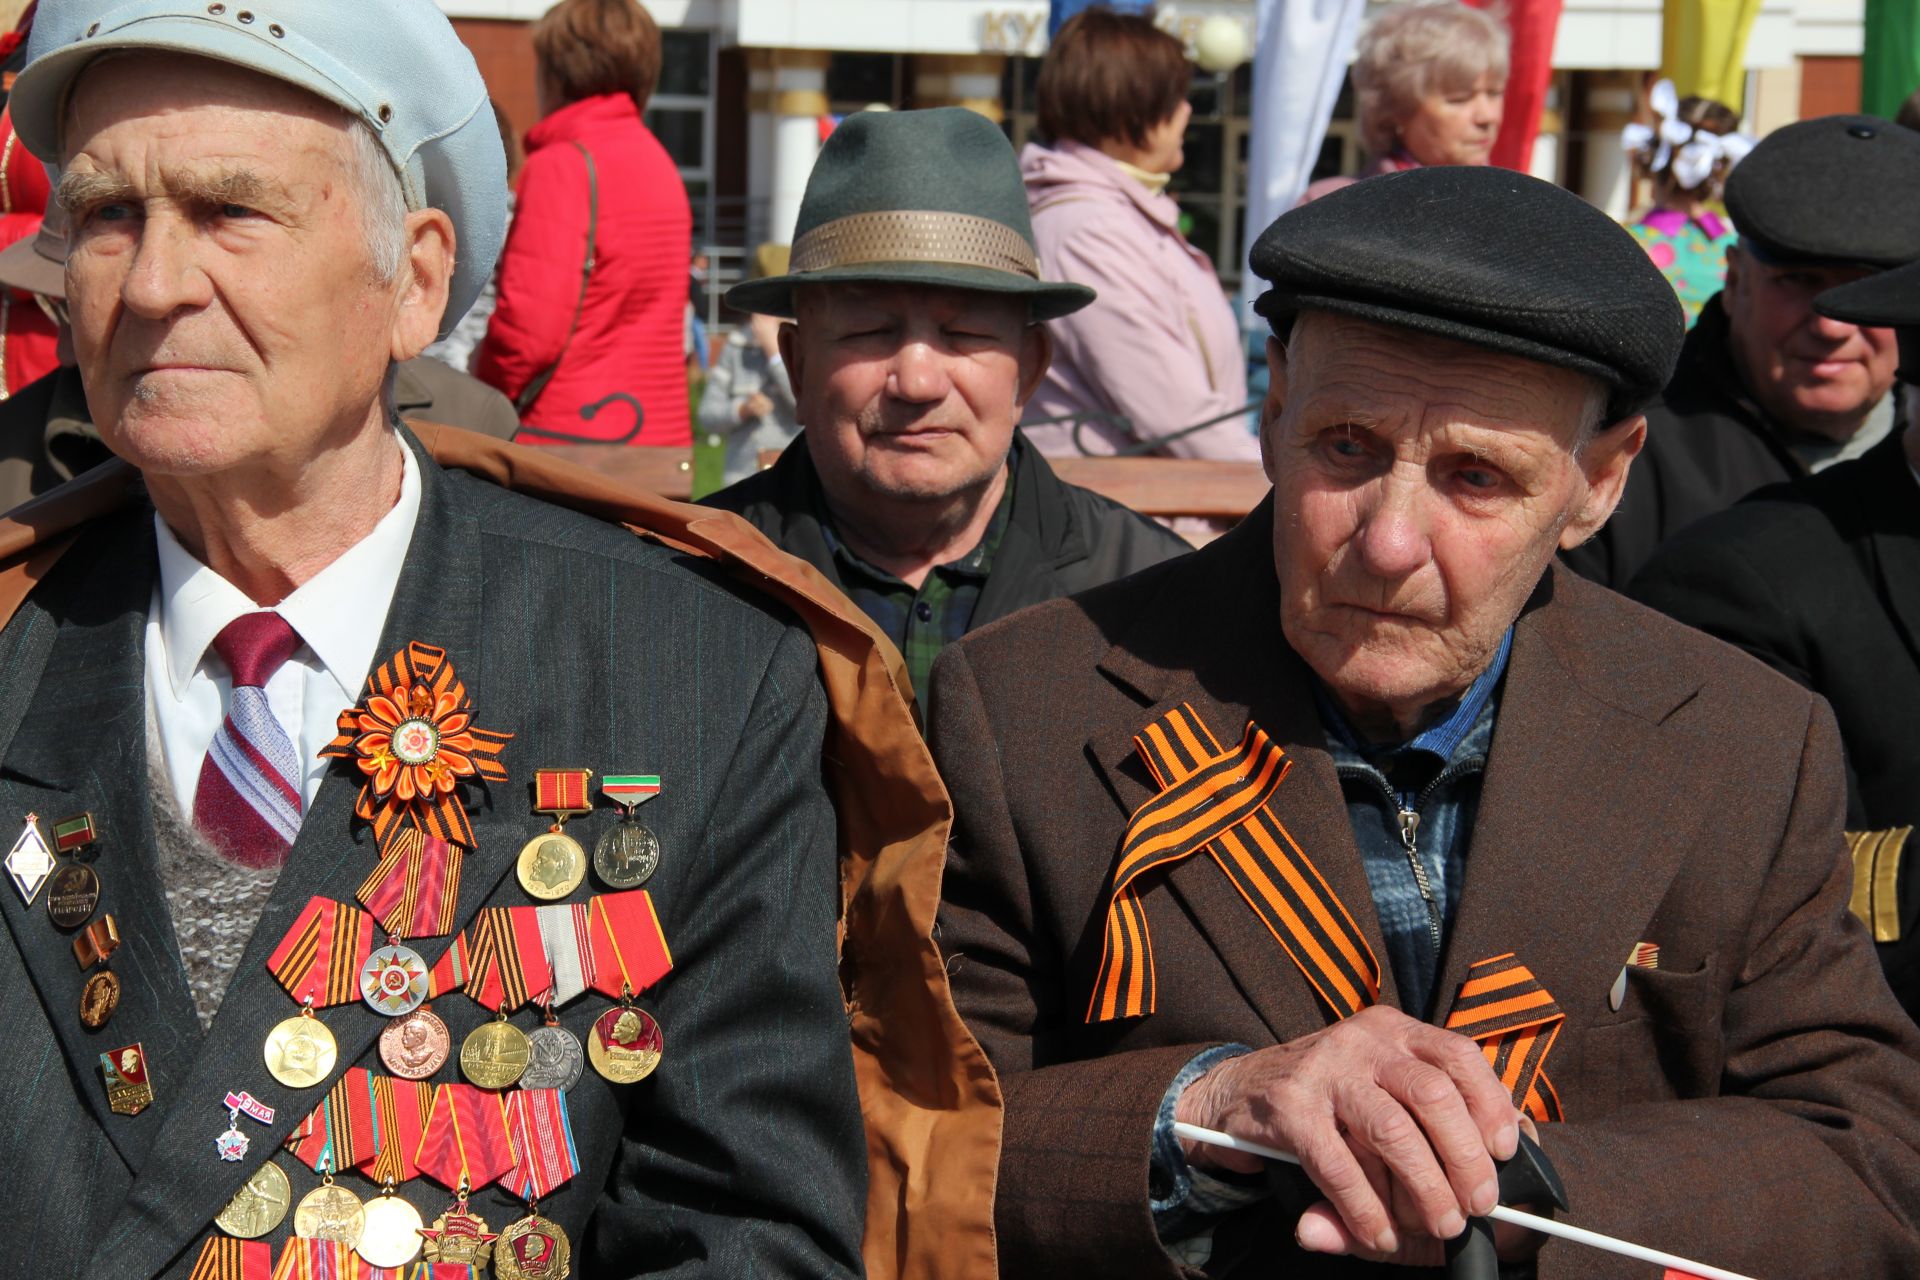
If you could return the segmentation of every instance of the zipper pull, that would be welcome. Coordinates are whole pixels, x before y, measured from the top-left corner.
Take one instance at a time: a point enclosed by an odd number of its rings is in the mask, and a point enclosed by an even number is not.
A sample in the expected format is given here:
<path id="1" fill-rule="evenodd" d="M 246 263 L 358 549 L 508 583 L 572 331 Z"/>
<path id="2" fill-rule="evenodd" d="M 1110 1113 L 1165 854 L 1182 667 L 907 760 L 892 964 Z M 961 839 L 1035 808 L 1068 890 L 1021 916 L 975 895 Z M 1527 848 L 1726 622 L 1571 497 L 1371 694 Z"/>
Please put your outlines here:
<path id="1" fill-rule="evenodd" d="M 1421 820 L 1418 812 L 1404 808 L 1398 811 L 1398 821 L 1401 838 L 1405 848 L 1410 855 L 1416 854 L 1416 835 Z"/>

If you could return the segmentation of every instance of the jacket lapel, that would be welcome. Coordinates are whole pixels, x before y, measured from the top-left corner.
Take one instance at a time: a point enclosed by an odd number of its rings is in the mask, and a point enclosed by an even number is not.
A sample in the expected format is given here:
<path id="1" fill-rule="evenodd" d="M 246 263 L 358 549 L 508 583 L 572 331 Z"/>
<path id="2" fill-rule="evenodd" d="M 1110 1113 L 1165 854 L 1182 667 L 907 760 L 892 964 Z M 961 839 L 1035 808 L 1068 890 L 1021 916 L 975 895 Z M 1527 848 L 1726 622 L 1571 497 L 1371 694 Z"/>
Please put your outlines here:
<path id="1" fill-rule="evenodd" d="M 1663 723 L 1699 689 L 1624 621 L 1602 620 L 1580 606 L 1579 597 L 1596 590 L 1555 565 L 1517 625 L 1456 917 L 1442 959 L 1436 1007 L 1442 1019 L 1472 963 L 1514 952 L 1570 1015 L 1595 1011 L 1664 896 L 1704 814 L 1685 786 L 1699 741 Z M 1555 605 L 1555 591 L 1574 598 Z"/>
<path id="2" fill-rule="evenodd" d="M 1167 575 L 1165 589 L 1099 664 L 1103 673 L 1150 705 L 1100 729 L 1087 746 L 1121 812 L 1131 816 L 1155 791 L 1133 745 L 1133 736 L 1183 702 L 1190 705 L 1224 747 L 1238 743 L 1249 721 L 1259 724 L 1283 749 L 1293 766 L 1270 802 L 1275 815 L 1347 909 L 1381 965 L 1383 1001 L 1397 999 L 1372 898 L 1310 691 L 1308 671 L 1286 644 L 1280 630 L 1278 588 L 1272 565 L 1272 510 L 1269 503 L 1187 562 L 1183 573 Z M 1327 1017 L 1300 971 L 1210 856 L 1196 852 L 1165 875 L 1168 895 L 1184 907 L 1277 1040 L 1294 1039 L 1303 1027 L 1323 1025 Z M 1149 884 L 1143 898 L 1152 921 L 1154 892 Z"/>
<path id="3" fill-rule="evenodd" d="M 1897 432 L 1862 460 L 1851 480 L 1858 503 L 1859 518 L 1865 523 L 1873 570 L 1878 580 L 1874 585 L 1898 625 L 1910 651 L 1920 656 L 1920 495 L 1904 449 L 1902 433 Z"/>
<path id="4" fill-rule="evenodd" d="M 317 895 L 350 904 L 377 857 L 370 831 L 352 815 L 362 776 L 349 762 L 339 761 L 323 782 L 198 1057 L 175 1084 L 180 1098 L 165 1119 L 119 1219 L 96 1249 L 95 1264 L 122 1275 L 152 1277 L 198 1236 L 250 1174 L 270 1157 L 293 1126 L 318 1105 L 335 1079 L 370 1050 L 386 1021 L 358 1000 L 315 1012 L 336 1038 L 339 1054 L 329 1079 L 309 1089 L 287 1089 L 267 1073 L 262 1049 L 269 1030 L 298 1010 L 265 963 L 305 903 Z M 478 725 L 511 733 L 525 715 L 524 691 L 503 672 L 485 671 L 482 660 L 483 578 L 479 521 L 461 508 L 444 472 L 403 432 L 420 465 L 423 492 L 419 517 L 376 656 L 378 663 L 414 640 L 443 647 L 473 701 Z M 511 742 L 504 757 L 514 782 L 467 790 L 477 845 L 464 861 L 454 932 L 463 929 L 506 872 L 531 826 L 519 803 L 521 775 Z M 219 1161 L 211 1140 L 225 1126 L 219 1100 L 239 1088 L 275 1108 L 274 1124 L 249 1129 L 253 1144 L 245 1161 Z M 439 958 L 452 936 L 413 943 L 429 964 Z"/>
<path id="5" fill-rule="evenodd" d="M 129 1168 L 138 1171 L 202 1039 L 153 858 L 145 734 L 144 629 L 153 590 L 154 551 L 150 510 L 141 507 L 95 531 L 73 552 L 61 586 L 22 609 L 27 644 L 37 635 L 50 640 L 36 676 L 24 664 L 15 666 L 14 684 L 33 691 L 0 765 L 0 834 L 10 848 L 29 812 L 38 815 L 42 835 L 51 843 L 53 822 L 82 811 L 92 812 L 99 834 L 92 861 L 103 890 L 96 917 L 113 914 L 124 942 L 109 966 L 121 982 L 121 1003 L 106 1027 L 88 1032 L 78 1019 L 79 996 L 86 977 L 73 957 L 71 933 L 56 928 L 47 914 L 45 887 L 28 908 L 10 881 L 0 895 L 0 905 L 79 1090 Z M 98 1060 L 103 1052 L 136 1043 L 144 1047 L 156 1102 L 135 1117 L 112 1114 Z"/>
<path id="6" fill-rule="evenodd" d="M 1016 431 L 1010 455 L 1013 507 L 969 627 L 974 630 L 1024 607 L 1066 594 L 1059 585 L 1055 569 L 1088 554 L 1084 535 L 1076 526 L 1059 477 L 1029 442 Z"/>

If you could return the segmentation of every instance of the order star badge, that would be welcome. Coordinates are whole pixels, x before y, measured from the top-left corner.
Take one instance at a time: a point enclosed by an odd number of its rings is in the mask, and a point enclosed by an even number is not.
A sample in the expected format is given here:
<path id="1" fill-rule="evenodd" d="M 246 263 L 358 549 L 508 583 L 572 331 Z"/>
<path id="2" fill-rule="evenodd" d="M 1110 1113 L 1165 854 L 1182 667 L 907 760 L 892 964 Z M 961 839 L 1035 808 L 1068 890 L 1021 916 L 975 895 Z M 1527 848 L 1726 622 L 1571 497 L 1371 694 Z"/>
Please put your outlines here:
<path id="1" fill-rule="evenodd" d="M 5 867 L 20 893 L 26 905 L 31 906 L 53 869 L 54 859 L 50 849 L 39 828 L 37 815 L 30 813 L 26 818 L 22 831 L 4 861 Z"/>
<path id="2" fill-rule="evenodd" d="M 470 849 L 475 839 L 458 791 L 465 782 L 504 782 L 508 776 L 498 757 L 512 735 L 474 727 L 471 702 L 443 649 L 415 641 L 374 670 L 363 701 L 339 714 L 336 737 L 320 754 L 323 758 L 352 759 L 365 779 L 355 810 L 357 816 L 371 822 L 383 852 L 401 831 L 409 830 Z"/>

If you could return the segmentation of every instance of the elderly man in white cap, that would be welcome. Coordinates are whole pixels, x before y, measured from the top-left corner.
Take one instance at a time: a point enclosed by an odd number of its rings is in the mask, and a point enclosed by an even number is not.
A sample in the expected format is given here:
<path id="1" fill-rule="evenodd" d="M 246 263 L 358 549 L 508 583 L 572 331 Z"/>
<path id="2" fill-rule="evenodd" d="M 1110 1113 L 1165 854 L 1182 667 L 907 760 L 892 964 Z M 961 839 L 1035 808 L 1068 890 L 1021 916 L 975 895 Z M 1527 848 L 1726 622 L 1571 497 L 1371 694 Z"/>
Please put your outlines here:
<path id="1" fill-rule="evenodd" d="M 65 284 L 86 400 L 105 444 L 140 473 L 146 498 L 82 525 L 0 634 L 0 809 L 10 825 L 0 943 L 0 1129 L 12 1135 L 0 1182 L 17 1228 L 0 1277 L 340 1274 L 349 1254 L 385 1267 L 491 1257 L 496 1275 L 849 1275 L 858 1271 L 865 1148 L 835 961 L 835 822 L 819 763 L 828 706 L 805 629 L 684 558 L 617 528 L 441 468 L 392 411 L 392 371 L 462 312 L 492 267 L 506 222 L 502 149 L 477 69 L 431 0 L 46 0 L 11 102 L 23 142 L 59 170 L 57 196 L 72 218 Z"/>

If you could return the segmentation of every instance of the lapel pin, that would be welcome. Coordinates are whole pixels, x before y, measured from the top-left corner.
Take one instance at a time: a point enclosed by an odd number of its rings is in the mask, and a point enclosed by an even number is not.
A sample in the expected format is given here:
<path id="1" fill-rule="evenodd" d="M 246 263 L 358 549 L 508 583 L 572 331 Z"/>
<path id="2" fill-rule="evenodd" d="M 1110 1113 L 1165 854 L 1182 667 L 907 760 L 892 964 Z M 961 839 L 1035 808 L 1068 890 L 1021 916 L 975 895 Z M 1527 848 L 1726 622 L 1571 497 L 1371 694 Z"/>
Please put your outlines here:
<path id="1" fill-rule="evenodd" d="M 142 1044 L 137 1043 L 100 1054 L 100 1061 L 105 1080 L 110 1109 L 115 1113 L 129 1116 L 136 1115 L 154 1102 L 154 1093 L 148 1073 L 148 1064 Z"/>
<path id="2" fill-rule="evenodd" d="M 28 813 L 22 830 L 4 861 L 4 865 L 27 906 L 32 905 L 53 867 L 53 857 L 41 832 L 36 814 Z"/>
<path id="3" fill-rule="evenodd" d="M 80 858 L 80 854 L 96 840 L 97 833 L 93 817 L 87 811 L 53 823 L 54 848 L 57 855 L 73 855 L 59 862 L 51 875 L 47 890 L 47 906 L 50 918 L 60 929 L 74 929 L 86 923 L 97 907 L 101 896 L 101 882 L 95 870 Z"/>
<path id="4" fill-rule="evenodd" d="M 596 842 L 593 858 L 594 869 L 604 883 L 617 890 L 637 888 L 646 883 L 659 865 L 660 847 L 657 837 L 637 820 L 635 811 L 640 804 L 659 794 L 662 785 L 658 775 L 611 775 L 602 777 L 601 791 L 622 807 L 622 819 Z"/>

